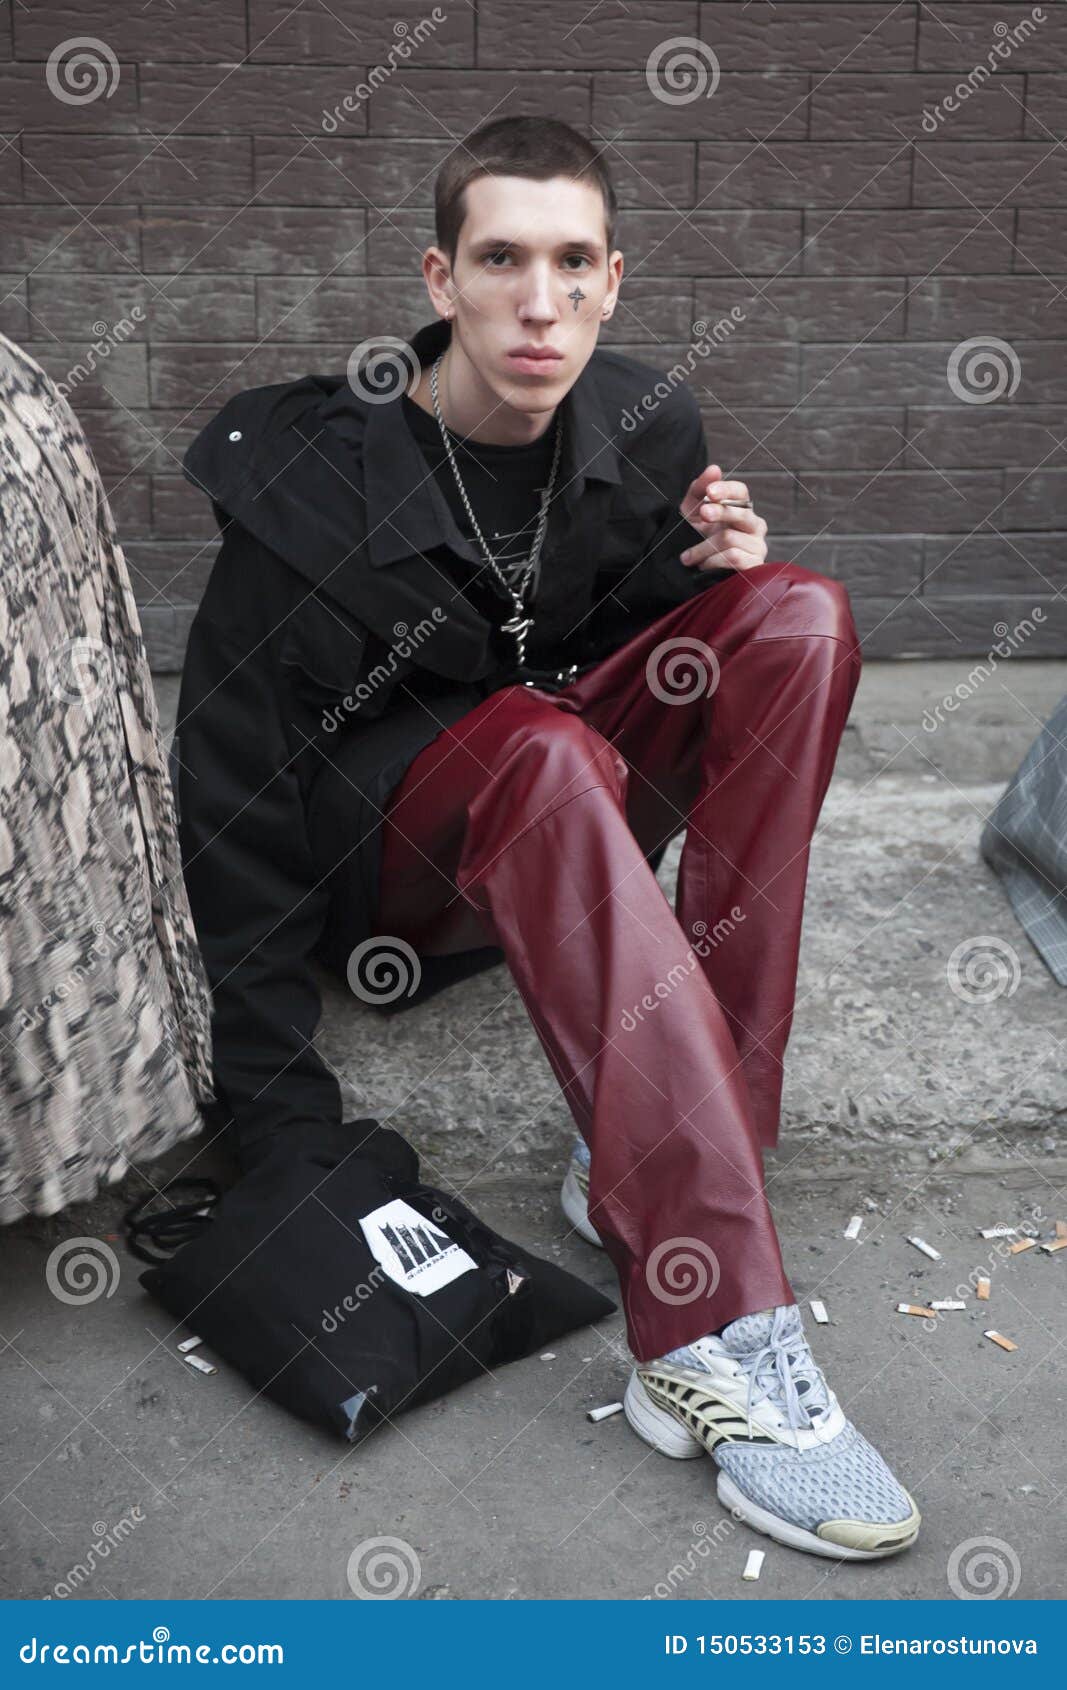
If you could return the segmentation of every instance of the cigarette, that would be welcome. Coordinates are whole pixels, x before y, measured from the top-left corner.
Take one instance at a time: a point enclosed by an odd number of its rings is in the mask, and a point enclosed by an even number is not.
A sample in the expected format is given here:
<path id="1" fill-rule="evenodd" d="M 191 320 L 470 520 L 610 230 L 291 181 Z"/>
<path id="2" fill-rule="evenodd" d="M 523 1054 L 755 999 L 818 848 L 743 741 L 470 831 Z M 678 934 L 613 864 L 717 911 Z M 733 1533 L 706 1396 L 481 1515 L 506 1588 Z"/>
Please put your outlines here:
<path id="1" fill-rule="evenodd" d="M 930 1307 L 935 1311 L 965 1310 L 967 1305 L 965 1301 L 956 1299 L 945 1299 L 939 1300 L 931 1301 Z"/>
<path id="2" fill-rule="evenodd" d="M 215 1374 L 218 1370 L 213 1364 L 194 1354 L 186 1354 L 184 1357 L 185 1362 L 189 1365 L 202 1373 L 210 1375 Z"/>
<path id="3" fill-rule="evenodd" d="M 1030 1249 L 1034 1247 L 1036 1241 L 1032 1238 L 1027 1237 L 1016 1241 L 1009 1248 L 1009 1253 L 1013 1255 Z"/>
<path id="4" fill-rule="evenodd" d="M 177 1345 L 179 1352 L 184 1354 L 196 1348 L 202 1343 L 202 1339 L 198 1336 L 193 1336 L 182 1341 Z"/>
<path id="5" fill-rule="evenodd" d="M 816 1299 L 812 1299 L 809 1304 L 814 1320 L 820 1324 L 828 1324 L 830 1319 L 824 1303 L 820 1300 Z"/>
<path id="6" fill-rule="evenodd" d="M 896 1312 L 904 1314 L 935 1319 L 935 1310 L 931 1307 L 901 1302 L 896 1305 Z"/>
<path id="7" fill-rule="evenodd" d="M 976 1295 L 979 1300 L 989 1300 L 990 1294 L 991 1280 L 987 1277 L 979 1277 L 977 1281 Z"/>
<path id="8" fill-rule="evenodd" d="M 749 1551 L 742 1574 L 742 1580 L 754 1581 L 759 1579 L 763 1562 L 765 1558 L 765 1551 L 758 1549 L 754 1549 Z"/>
<path id="9" fill-rule="evenodd" d="M 752 504 L 751 500 L 726 499 L 724 498 L 713 502 L 726 506 L 731 506 L 737 508 L 752 508 Z"/>
<path id="10" fill-rule="evenodd" d="M 1006 1351 L 1013 1351 L 1017 1349 L 1017 1344 L 994 1330 L 988 1330 L 984 1332 L 984 1336 Z"/>
<path id="11" fill-rule="evenodd" d="M 850 1219 L 843 1235 L 846 1239 L 857 1240 L 862 1224 L 862 1216 L 857 1215 L 853 1215 Z"/>
<path id="12" fill-rule="evenodd" d="M 931 1259 L 937 1261 L 942 1260 L 941 1253 L 921 1238 L 917 1236 L 909 1236 L 907 1241 Z"/>
<path id="13" fill-rule="evenodd" d="M 1039 1248 L 1048 1253 L 1054 1253 L 1066 1247 L 1067 1247 L 1067 1237 L 1063 1238 L 1057 1238 L 1042 1243 Z"/>
<path id="14" fill-rule="evenodd" d="M 1055 1236 L 1059 1239 L 1067 1240 L 1067 1222 L 1058 1219 L 1055 1223 Z"/>
<path id="15" fill-rule="evenodd" d="M 1018 1227 L 1013 1227 L 1001 1224 L 990 1227 L 979 1229 L 980 1235 L 983 1239 L 991 1239 L 1001 1237 L 1013 1236 L 1018 1231 Z"/>
<path id="16" fill-rule="evenodd" d="M 595 1423 L 611 1416 L 622 1410 L 623 1406 L 621 1400 L 587 1411 L 587 1419 Z"/>

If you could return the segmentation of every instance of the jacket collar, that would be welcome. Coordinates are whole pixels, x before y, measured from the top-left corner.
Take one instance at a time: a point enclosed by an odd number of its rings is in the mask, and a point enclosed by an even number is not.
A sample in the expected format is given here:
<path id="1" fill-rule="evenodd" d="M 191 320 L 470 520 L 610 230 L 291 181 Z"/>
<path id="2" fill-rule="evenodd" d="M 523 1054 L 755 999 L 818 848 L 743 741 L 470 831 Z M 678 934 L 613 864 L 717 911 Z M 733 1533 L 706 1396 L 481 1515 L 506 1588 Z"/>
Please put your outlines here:
<path id="1" fill-rule="evenodd" d="M 346 380 L 318 412 L 327 425 L 358 405 L 363 415 L 363 489 L 366 505 L 368 558 L 375 569 L 414 552 L 421 554 L 442 543 L 473 564 L 481 561 L 480 555 L 460 533 L 449 506 L 406 423 L 399 397 L 378 404 L 357 398 Z M 620 455 L 606 417 L 593 356 L 561 402 L 564 433 L 560 459 L 558 500 L 569 517 L 573 513 L 589 480 L 620 483 Z M 428 367 L 451 341 L 451 326 L 440 318 L 420 328 L 409 343 L 420 368 Z"/>

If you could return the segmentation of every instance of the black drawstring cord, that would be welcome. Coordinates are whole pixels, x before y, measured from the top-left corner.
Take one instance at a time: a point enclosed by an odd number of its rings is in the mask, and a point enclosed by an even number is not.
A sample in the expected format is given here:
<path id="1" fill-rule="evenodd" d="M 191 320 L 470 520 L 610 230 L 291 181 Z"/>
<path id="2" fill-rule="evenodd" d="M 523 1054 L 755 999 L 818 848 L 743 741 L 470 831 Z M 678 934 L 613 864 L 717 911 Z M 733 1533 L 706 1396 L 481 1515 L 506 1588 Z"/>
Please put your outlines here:
<path id="1" fill-rule="evenodd" d="M 150 1264 L 168 1260 L 176 1249 L 201 1233 L 214 1217 L 212 1212 L 223 1193 L 219 1184 L 210 1178 L 176 1178 L 164 1192 L 154 1192 L 127 1210 L 123 1218 L 127 1247 L 133 1255 Z M 194 1201 L 151 1210 L 153 1203 L 170 1203 L 170 1193 L 183 1188 L 201 1194 Z"/>

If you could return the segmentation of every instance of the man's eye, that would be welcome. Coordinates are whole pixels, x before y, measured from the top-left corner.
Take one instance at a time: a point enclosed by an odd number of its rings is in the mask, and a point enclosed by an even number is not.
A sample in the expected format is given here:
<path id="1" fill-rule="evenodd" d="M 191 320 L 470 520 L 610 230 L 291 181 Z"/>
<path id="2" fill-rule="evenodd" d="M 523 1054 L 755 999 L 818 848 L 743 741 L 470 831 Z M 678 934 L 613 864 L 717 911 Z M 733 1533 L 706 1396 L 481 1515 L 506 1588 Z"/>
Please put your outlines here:
<path id="1" fill-rule="evenodd" d="M 589 265 L 592 261 L 588 256 L 589 255 L 578 253 L 568 255 L 568 259 L 573 258 L 577 258 L 581 263 Z"/>
<path id="2" fill-rule="evenodd" d="M 509 253 L 502 249 L 487 256 L 487 263 L 492 264 L 496 258 L 504 257 L 505 258 L 510 257 Z"/>

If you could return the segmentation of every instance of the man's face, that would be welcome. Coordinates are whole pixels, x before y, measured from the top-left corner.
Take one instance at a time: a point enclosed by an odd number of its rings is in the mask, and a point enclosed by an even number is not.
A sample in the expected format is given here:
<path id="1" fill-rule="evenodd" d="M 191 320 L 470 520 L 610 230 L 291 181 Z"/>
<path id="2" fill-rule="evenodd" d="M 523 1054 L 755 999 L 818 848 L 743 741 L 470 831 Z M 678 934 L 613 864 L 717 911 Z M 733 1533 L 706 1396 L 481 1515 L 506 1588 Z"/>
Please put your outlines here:
<path id="1" fill-rule="evenodd" d="M 563 177 L 545 181 L 486 175 L 467 185 L 466 210 L 447 296 L 454 310 L 453 331 L 469 361 L 498 399 L 519 410 L 533 413 L 553 409 L 575 382 L 595 348 L 606 302 L 613 307 L 623 265 L 622 252 L 607 253 L 603 196 L 596 186 Z M 530 361 L 518 354 L 523 346 L 547 349 L 559 356 Z"/>

